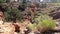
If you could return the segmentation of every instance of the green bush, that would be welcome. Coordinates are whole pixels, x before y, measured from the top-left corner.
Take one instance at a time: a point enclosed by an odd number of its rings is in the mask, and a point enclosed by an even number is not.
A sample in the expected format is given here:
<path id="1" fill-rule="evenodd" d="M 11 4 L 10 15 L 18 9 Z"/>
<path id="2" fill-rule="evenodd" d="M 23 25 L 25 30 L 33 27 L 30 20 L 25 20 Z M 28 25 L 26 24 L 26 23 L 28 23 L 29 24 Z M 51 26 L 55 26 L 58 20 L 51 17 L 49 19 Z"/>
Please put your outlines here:
<path id="1" fill-rule="evenodd" d="M 38 29 L 36 30 L 41 30 L 41 33 L 43 30 L 43 32 L 47 30 L 54 30 L 56 26 L 55 20 L 43 19 L 45 20 L 39 21 L 39 23 L 30 24 L 32 23 L 28 24 L 28 28 L 32 30 Z"/>
<path id="2" fill-rule="evenodd" d="M 46 8 L 46 3 L 42 3 L 40 7 L 41 8 Z"/>
<path id="3" fill-rule="evenodd" d="M 56 25 L 55 21 L 54 20 L 50 20 L 44 19 L 46 20 L 42 20 L 40 25 L 43 27 L 43 26 L 47 28 L 48 29 L 54 29 Z"/>
<path id="4" fill-rule="evenodd" d="M 52 18 L 47 15 L 41 15 L 34 18 L 34 23 L 36 23 L 36 28 L 41 30 L 42 27 L 42 32 L 44 28 L 48 30 L 52 29 L 50 30 L 52 30 L 56 27 L 56 23 L 55 22 L 57 21 L 53 20 L 52 19 Z"/>
<path id="5" fill-rule="evenodd" d="M 7 1 L 5 0 L 0 0 L 0 3 L 5 3 Z"/>
<path id="6" fill-rule="evenodd" d="M 15 21 L 13 20 L 17 21 L 15 20 L 21 20 L 21 15 L 20 10 L 17 9 L 7 8 L 5 12 L 4 13 L 6 20 L 7 21 Z"/>

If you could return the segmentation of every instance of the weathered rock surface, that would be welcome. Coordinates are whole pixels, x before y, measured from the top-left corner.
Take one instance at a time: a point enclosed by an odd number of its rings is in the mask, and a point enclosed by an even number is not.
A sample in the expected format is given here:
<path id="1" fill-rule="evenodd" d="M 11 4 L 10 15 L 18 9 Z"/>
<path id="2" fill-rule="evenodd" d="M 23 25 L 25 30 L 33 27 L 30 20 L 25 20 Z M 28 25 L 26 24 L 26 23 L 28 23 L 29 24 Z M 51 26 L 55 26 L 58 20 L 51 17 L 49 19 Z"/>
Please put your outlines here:
<path id="1" fill-rule="evenodd" d="M 11 23 L 8 23 L 0 25 L 0 34 L 14 34 L 15 29 L 14 25 L 10 24 Z"/>

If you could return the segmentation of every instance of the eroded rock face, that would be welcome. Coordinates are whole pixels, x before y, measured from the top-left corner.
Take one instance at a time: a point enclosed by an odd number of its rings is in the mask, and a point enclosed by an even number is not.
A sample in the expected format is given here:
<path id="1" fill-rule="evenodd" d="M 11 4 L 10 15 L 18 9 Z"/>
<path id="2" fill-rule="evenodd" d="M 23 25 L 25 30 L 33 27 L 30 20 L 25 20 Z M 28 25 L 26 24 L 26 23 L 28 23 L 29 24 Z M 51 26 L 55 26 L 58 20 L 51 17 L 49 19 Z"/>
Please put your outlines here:
<path id="1" fill-rule="evenodd" d="M 15 29 L 14 25 L 6 23 L 7 24 L 4 24 L 0 25 L 0 34 L 14 34 Z"/>

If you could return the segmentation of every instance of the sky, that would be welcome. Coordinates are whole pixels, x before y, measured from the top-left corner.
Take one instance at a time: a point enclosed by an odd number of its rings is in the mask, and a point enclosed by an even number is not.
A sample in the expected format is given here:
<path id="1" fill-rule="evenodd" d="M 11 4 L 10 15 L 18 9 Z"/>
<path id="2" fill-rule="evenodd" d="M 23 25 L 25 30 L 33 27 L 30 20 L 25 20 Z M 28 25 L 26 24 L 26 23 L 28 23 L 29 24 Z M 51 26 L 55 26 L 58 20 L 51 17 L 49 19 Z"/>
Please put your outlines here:
<path id="1" fill-rule="evenodd" d="M 18 0 L 14 0 L 16 1 Z"/>
<path id="2" fill-rule="evenodd" d="M 44 0 L 39 0 L 42 2 Z"/>

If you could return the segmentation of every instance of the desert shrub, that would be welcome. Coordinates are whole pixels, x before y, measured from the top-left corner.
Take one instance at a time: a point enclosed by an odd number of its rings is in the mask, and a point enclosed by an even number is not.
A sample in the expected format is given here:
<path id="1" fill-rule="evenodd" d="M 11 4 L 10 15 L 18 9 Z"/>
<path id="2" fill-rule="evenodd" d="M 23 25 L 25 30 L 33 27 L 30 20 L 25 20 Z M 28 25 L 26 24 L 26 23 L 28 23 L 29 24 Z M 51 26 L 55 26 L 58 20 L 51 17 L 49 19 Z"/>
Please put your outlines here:
<path id="1" fill-rule="evenodd" d="M 29 24 L 28 23 L 28 27 L 29 29 L 34 31 L 35 30 L 39 30 L 37 31 L 44 32 L 50 30 L 54 30 L 54 29 L 56 26 L 55 20 L 47 19 L 47 18 L 40 21 L 40 18 L 38 23 L 38 20 L 37 23 Z"/>
<path id="2" fill-rule="evenodd" d="M 44 29 L 47 30 L 53 30 L 55 28 L 56 24 L 55 22 L 57 21 L 53 20 L 52 19 L 52 18 L 47 15 L 45 15 L 39 14 L 41 15 L 34 18 L 34 23 L 36 23 L 36 28 L 39 30 L 44 31 Z"/>
<path id="3" fill-rule="evenodd" d="M 6 21 L 14 21 L 15 23 L 16 20 L 20 20 L 21 19 L 21 15 L 20 10 L 17 9 L 7 8 L 5 12 L 4 13 Z"/>
<path id="4" fill-rule="evenodd" d="M 54 20 L 48 20 L 46 19 L 41 21 L 41 25 L 46 27 L 48 29 L 54 29 L 56 25 Z"/>
<path id="5" fill-rule="evenodd" d="M 46 3 L 42 3 L 40 7 L 41 8 L 46 8 Z"/>
<path id="6" fill-rule="evenodd" d="M 7 1 L 5 0 L 0 0 L 0 3 L 5 3 Z"/>

